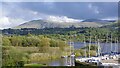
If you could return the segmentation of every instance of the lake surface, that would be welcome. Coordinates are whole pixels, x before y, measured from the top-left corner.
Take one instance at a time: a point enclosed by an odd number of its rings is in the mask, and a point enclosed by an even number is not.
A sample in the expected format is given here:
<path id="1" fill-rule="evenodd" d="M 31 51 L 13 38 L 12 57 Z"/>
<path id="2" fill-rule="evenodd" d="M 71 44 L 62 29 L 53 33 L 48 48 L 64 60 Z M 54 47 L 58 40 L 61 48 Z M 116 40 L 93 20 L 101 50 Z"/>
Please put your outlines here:
<path id="1" fill-rule="evenodd" d="M 69 64 L 74 64 L 74 57 L 69 58 L 71 57 L 67 58 L 63 58 L 54 60 L 51 60 L 48 62 L 47 63 L 48 66 L 67 66 Z M 71 61 L 70 62 L 70 60 L 71 60 Z"/>
<path id="2" fill-rule="evenodd" d="M 115 44 L 117 43 L 112 43 L 112 45 L 111 47 L 111 43 L 99 43 L 99 44 L 101 48 L 101 52 L 104 52 L 102 53 L 107 52 L 108 52 L 108 53 L 112 51 L 118 52 L 119 48 L 118 50 L 119 46 L 118 48 L 119 43 Z M 75 49 L 79 49 L 86 46 L 85 45 L 85 44 L 80 42 L 76 42 L 75 41 L 74 46 Z M 89 45 L 89 43 L 86 43 L 86 45 Z M 90 43 L 93 44 L 97 44 L 95 43 Z"/>
<path id="3" fill-rule="evenodd" d="M 70 61 L 70 58 L 60 58 L 62 59 L 50 60 L 46 61 L 42 61 L 43 64 L 43 62 L 49 66 L 67 66 L 68 64 L 68 60 L 70 62 L 69 59 Z M 101 51 L 101 52 L 105 53 L 103 52 L 111 52 L 111 48 L 113 52 L 114 50 L 116 52 L 117 51 L 118 53 L 118 47 L 119 49 L 118 44 L 112 43 L 112 49 L 111 47 L 111 43 L 100 43 Z M 79 49 L 85 46 L 84 43 L 79 42 L 75 42 L 74 44 L 74 48 L 77 49 Z M 71 60 L 72 64 L 74 62 L 74 58 L 75 57 L 71 58 Z M 89 43 L 86 43 L 86 45 L 89 45 Z M 95 43 L 90 43 L 93 44 L 97 44 Z M 73 45 L 72 44 L 72 46 L 73 46 Z"/>
<path id="4" fill-rule="evenodd" d="M 72 58 L 68 57 L 68 58 L 60 58 L 60 59 L 55 59 L 55 60 L 47 60 L 47 61 L 41 61 L 41 62 L 32 62 L 32 63 L 37 63 L 37 64 L 45 64 L 49 66 L 67 66 L 68 64 L 70 64 L 70 62 L 71 62 L 71 64 L 76 64 L 74 63 L 74 57 L 71 57 Z M 70 61 L 71 60 L 71 61 Z"/>

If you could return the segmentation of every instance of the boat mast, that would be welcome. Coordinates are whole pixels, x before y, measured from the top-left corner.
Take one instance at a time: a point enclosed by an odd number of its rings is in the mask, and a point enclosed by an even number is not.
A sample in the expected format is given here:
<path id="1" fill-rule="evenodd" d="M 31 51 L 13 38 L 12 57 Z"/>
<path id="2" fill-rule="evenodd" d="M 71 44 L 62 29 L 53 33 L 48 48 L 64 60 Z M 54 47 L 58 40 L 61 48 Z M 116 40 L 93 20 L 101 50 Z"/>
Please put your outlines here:
<path id="1" fill-rule="evenodd" d="M 70 66 L 72 66 L 71 61 L 71 52 L 72 40 L 72 35 L 70 38 Z"/>
<path id="2" fill-rule="evenodd" d="M 74 38 L 75 36 L 73 43 L 73 55 L 74 53 L 74 43 L 77 35 L 75 33 Z"/>
<path id="3" fill-rule="evenodd" d="M 115 48 L 114 52 L 117 52 L 117 41 L 115 37 Z"/>
<path id="4" fill-rule="evenodd" d="M 97 48 L 96 47 L 98 46 L 97 41 L 97 39 L 95 35 L 95 40 L 96 48 L 95 46 L 96 55 L 97 57 Z"/>
<path id="5" fill-rule="evenodd" d="M 120 52 L 118 51 L 119 45 L 118 47 L 119 43 L 118 38 L 117 40 L 117 52 Z"/>
<path id="6" fill-rule="evenodd" d="M 72 66 L 75 66 L 74 57 L 75 56 L 71 57 L 73 58 L 72 61 Z M 74 41 L 73 43 L 73 54 L 74 56 Z"/>
<path id="7" fill-rule="evenodd" d="M 74 63 L 74 42 L 72 42 L 72 44 L 71 48 L 72 46 L 71 50 L 72 48 L 71 59 L 71 66 L 72 66 L 76 65 Z"/>
<path id="8" fill-rule="evenodd" d="M 100 47 L 99 38 L 98 41 L 98 56 L 100 56 Z"/>
<path id="9" fill-rule="evenodd" d="M 89 59 L 90 57 L 90 53 L 91 41 L 91 37 L 90 35 L 89 47 Z"/>
<path id="10" fill-rule="evenodd" d="M 66 57 L 65 55 L 66 59 L 66 66 L 68 62 L 67 57 L 67 49 L 66 52 Z M 66 41 L 65 42 L 66 44 Z"/>
<path id="11" fill-rule="evenodd" d="M 85 59 L 87 57 L 86 52 L 86 40 L 84 35 L 84 42 L 85 50 L 84 48 L 85 52 Z"/>
<path id="12" fill-rule="evenodd" d="M 113 49 L 112 48 L 112 33 L 111 36 L 111 54 Z"/>
<path id="13" fill-rule="evenodd" d="M 74 51 L 74 43 L 77 35 L 75 33 L 74 38 L 74 40 L 72 44 L 72 55 L 74 56 L 71 56 L 72 62 L 71 61 L 73 67 L 74 65 L 75 67 L 75 63 L 74 58 L 75 60 L 74 54 L 75 56 Z"/>
<path id="14" fill-rule="evenodd" d="M 71 65 L 71 46 L 72 42 L 70 40 L 70 67 Z"/>
<path id="15" fill-rule="evenodd" d="M 108 34 L 107 32 L 106 41 L 106 54 L 108 51 L 107 47 L 108 39 Z"/>

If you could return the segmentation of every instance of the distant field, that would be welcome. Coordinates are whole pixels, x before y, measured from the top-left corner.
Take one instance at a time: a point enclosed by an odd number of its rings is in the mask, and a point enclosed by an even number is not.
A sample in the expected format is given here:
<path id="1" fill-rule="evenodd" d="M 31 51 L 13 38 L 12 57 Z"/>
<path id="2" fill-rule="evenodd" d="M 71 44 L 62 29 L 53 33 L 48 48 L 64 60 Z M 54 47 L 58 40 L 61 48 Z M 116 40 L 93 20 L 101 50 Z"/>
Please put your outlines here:
<path id="1" fill-rule="evenodd" d="M 39 64 L 26 64 L 23 66 L 34 66 L 32 67 L 37 66 L 45 66 L 47 65 Z"/>

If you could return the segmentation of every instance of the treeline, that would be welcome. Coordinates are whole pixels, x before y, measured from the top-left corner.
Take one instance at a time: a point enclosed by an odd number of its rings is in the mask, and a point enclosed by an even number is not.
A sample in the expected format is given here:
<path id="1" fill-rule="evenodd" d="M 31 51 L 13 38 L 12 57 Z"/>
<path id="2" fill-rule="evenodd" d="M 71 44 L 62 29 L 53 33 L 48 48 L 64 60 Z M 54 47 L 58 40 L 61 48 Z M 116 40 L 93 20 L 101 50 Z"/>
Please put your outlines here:
<path id="1" fill-rule="evenodd" d="M 2 33 L 8 35 L 12 35 L 10 34 L 14 35 L 12 34 L 19 35 L 26 35 L 30 33 L 31 34 L 37 35 L 42 34 L 63 34 L 63 35 L 71 33 L 69 32 L 72 31 L 79 31 L 80 33 L 84 33 L 84 29 L 90 29 L 87 27 L 84 27 L 80 28 L 46 28 L 42 29 L 32 28 L 28 28 L 14 29 L 10 29 L 12 28 L 2 30 Z"/>
<path id="2" fill-rule="evenodd" d="M 95 40 L 95 36 L 96 38 L 101 40 L 101 42 L 105 42 L 107 38 L 110 43 L 111 34 L 113 39 L 112 41 L 115 42 L 114 39 L 117 38 L 118 38 L 119 33 L 118 29 L 114 28 L 110 28 L 112 29 L 104 27 L 94 28 L 83 27 L 79 28 L 48 28 L 40 29 L 30 28 L 16 29 L 6 29 L 2 30 L 3 35 L 11 36 L 16 35 L 22 35 L 24 36 L 30 34 L 38 36 L 36 35 L 42 35 L 47 36 L 51 38 L 51 37 L 54 38 L 52 37 L 59 39 L 63 40 L 63 41 L 67 40 L 69 41 L 72 35 L 73 36 L 75 37 L 73 38 L 72 39 L 72 40 L 82 42 L 84 41 L 84 37 L 85 37 L 87 42 L 89 42 L 90 35 L 92 38 L 92 42 L 96 41 Z"/>
<path id="3" fill-rule="evenodd" d="M 48 36 L 39 35 L 37 36 L 29 34 L 26 36 L 5 36 L 2 38 L 3 44 L 2 42 L 3 46 L 16 46 L 29 47 L 45 47 L 43 46 L 52 47 L 63 47 L 67 45 L 68 44 L 64 42 L 66 41 L 62 41 L 57 39 L 57 40 L 50 38 L 46 37 Z"/>

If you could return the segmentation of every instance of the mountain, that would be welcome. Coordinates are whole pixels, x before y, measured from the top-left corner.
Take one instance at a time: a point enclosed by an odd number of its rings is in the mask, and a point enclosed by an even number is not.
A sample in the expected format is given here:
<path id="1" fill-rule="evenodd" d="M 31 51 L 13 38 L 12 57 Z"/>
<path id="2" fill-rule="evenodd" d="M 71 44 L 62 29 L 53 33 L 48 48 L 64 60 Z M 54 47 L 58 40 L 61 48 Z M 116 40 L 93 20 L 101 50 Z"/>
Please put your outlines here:
<path id="1" fill-rule="evenodd" d="M 115 22 L 108 25 L 102 26 L 102 28 L 106 28 L 113 29 L 118 29 L 120 25 L 119 24 L 118 22 Z"/>
<path id="2" fill-rule="evenodd" d="M 74 21 L 70 22 L 58 22 L 60 21 L 56 22 L 58 21 L 44 20 L 40 19 L 38 20 L 33 20 L 28 22 L 24 22 L 26 23 L 20 25 L 16 27 L 14 27 L 14 29 L 27 28 L 36 28 L 40 29 L 45 28 L 56 28 L 54 27 L 61 28 L 68 28 L 73 26 L 77 28 L 78 27 L 100 27 L 109 23 L 99 23 L 103 21 L 95 19 L 93 19 L 89 20 L 91 19 L 87 20 L 85 20 L 81 22 L 72 22 Z"/>
<path id="3" fill-rule="evenodd" d="M 94 19 L 87 19 L 82 21 L 83 22 L 95 22 L 103 24 L 109 24 L 113 22 L 116 22 L 116 20 L 106 20 Z"/>

